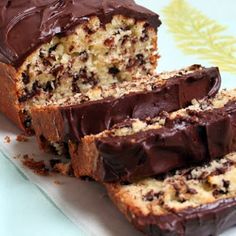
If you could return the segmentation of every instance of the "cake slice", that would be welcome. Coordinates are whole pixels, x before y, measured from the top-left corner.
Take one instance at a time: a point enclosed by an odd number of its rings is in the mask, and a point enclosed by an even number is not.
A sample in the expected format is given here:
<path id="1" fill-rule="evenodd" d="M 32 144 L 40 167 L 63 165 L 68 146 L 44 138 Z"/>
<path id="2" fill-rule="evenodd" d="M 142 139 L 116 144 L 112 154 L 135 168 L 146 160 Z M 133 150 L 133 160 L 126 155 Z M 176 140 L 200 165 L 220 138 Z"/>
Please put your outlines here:
<path id="1" fill-rule="evenodd" d="M 32 122 L 40 147 L 45 150 L 54 150 L 59 154 L 64 153 L 67 149 L 68 140 L 73 140 L 79 142 L 81 138 L 87 135 L 99 133 L 128 118 L 138 118 L 143 119 L 146 117 L 156 117 L 162 110 L 171 111 L 176 110 L 188 106 L 194 98 L 200 99 L 201 98 L 215 95 L 219 89 L 221 80 L 218 68 L 205 68 L 199 65 L 194 65 L 187 68 L 177 71 L 163 73 L 159 75 L 147 77 L 137 80 L 127 81 L 105 87 L 98 87 L 91 89 L 86 93 L 67 98 L 49 102 L 45 105 L 34 106 L 31 110 Z"/>
<path id="2" fill-rule="evenodd" d="M 52 99 L 59 99 L 77 94 L 84 94 L 96 86 L 106 86 L 152 74 L 156 68 L 158 56 L 157 51 L 157 28 L 161 23 L 157 14 L 136 4 L 133 0 L 72 0 L 51 1 L 20 0 L 16 1 L 1 1 L 0 6 L 1 17 L 0 32 L 0 111 L 4 113 L 22 129 L 32 133 L 30 108 L 35 104 L 44 104 Z"/>
<path id="3" fill-rule="evenodd" d="M 236 89 L 229 91 L 223 91 L 215 97 L 211 99 L 205 99 L 199 102 L 196 100 L 193 101 L 194 105 L 172 113 L 163 112 L 161 115 L 151 119 L 142 120 L 138 119 L 130 119 L 113 127 L 111 130 L 107 130 L 99 134 L 95 135 L 86 136 L 82 139 L 80 144 L 70 142 L 70 152 L 75 175 L 79 177 L 84 176 L 89 176 L 100 182 L 129 181 L 134 181 L 142 178 L 166 173 L 175 169 L 198 164 L 218 158 L 223 156 L 230 152 L 236 151 Z"/>
<path id="4" fill-rule="evenodd" d="M 149 236 L 207 236 L 212 235 L 216 236 L 232 226 L 236 225 L 236 153 L 232 153 L 219 160 L 215 160 L 204 166 L 185 169 L 180 170 L 161 178 L 150 178 L 131 184 L 107 184 L 106 187 L 111 198 L 121 211 L 136 228 Z"/>

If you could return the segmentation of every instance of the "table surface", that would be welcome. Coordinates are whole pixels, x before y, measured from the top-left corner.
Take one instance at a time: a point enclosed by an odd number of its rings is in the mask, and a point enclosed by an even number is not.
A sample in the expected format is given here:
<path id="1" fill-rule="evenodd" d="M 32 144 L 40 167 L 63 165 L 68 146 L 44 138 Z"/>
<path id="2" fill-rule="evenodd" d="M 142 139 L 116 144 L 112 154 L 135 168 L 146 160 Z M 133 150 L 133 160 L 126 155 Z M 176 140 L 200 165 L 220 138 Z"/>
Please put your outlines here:
<path id="1" fill-rule="evenodd" d="M 194 63 L 207 65 L 218 65 L 222 69 L 223 83 L 223 87 L 229 88 L 236 87 L 236 53 L 236 32 L 235 28 L 236 16 L 235 12 L 236 6 L 236 1 L 230 0 L 221 1 L 213 0 L 201 0 L 197 1 L 189 0 L 173 0 L 169 1 L 147 0 L 139 0 L 137 2 L 159 13 L 163 22 L 159 36 L 160 53 L 162 57 L 158 71 L 180 68 Z M 72 223 L 67 216 L 63 214 L 61 210 L 57 208 L 53 201 L 34 184 L 27 179 L 23 173 L 19 171 L 7 157 L 0 151 L 0 235 L 9 236 L 48 236 L 60 235 L 73 236 L 85 235 L 80 228 Z M 219 46 L 214 50 L 219 50 L 218 55 L 213 57 L 211 51 L 211 43 L 207 44 L 208 36 L 204 45 L 195 45 L 192 39 L 193 35 L 188 33 L 188 30 L 200 30 L 201 38 L 205 36 L 204 23 L 196 20 L 204 18 L 209 25 L 215 25 L 221 32 L 213 32 L 215 39 L 214 44 Z M 221 54 L 223 50 L 227 50 L 232 47 L 231 52 L 233 56 L 231 63 L 225 63 Z M 227 46 L 227 41 L 222 45 L 217 44 L 224 36 L 232 36 L 231 45 Z M 189 17 L 193 22 L 193 29 L 188 29 L 189 25 L 185 25 L 187 17 L 190 13 Z M 174 11 L 180 10 L 180 20 L 174 18 Z M 190 12 L 181 12 L 183 4 Z M 236 231 L 232 231 L 226 235 L 234 235 Z M 176 27 L 173 27 L 173 21 L 176 21 Z M 177 26 L 180 26 L 183 30 L 179 30 Z M 178 25 L 181 21 L 183 25 Z"/>

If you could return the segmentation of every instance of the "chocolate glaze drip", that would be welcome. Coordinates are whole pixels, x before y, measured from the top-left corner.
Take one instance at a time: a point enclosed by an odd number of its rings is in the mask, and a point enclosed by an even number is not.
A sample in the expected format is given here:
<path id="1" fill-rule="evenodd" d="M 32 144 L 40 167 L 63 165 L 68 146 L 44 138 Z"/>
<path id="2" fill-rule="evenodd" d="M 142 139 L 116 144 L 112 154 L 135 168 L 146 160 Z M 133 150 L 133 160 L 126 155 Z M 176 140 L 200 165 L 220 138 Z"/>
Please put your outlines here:
<path id="1" fill-rule="evenodd" d="M 73 30 L 75 26 L 84 22 L 88 21 L 89 17 L 94 16 L 98 16 L 103 25 L 111 21 L 113 16 L 119 14 L 139 20 L 146 20 L 152 27 L 157 28 L 161 23 L 157 14 L 143 7 L 138 5 L 132 0 L 49 0 L 1 0 L 0 7 L 0 61 L 6 63 L 19 67 L 30 53 L 42 44 L 49 41 L 54 36 L 59 34 L 61 35 L 68 34 Z"/>
<path id="2" fill-rule="evenodd" d="M 227 199 L 222 199 L 210 204 L 205 204 L 196 208 L 189 208 L 183 211 L 175 211 L 171 214 L 160 216 L 137 216 L 133 222 L 135 226 L 146 234 L 150 236 L 213 236 L 217 236 L 225 230 L 235 225 L 236 223 L 236 198 L 229 198 Z"/>
<path id="3" fill-rule="evenodd" d="M 150 130 L 127 136 L 109 136 L 96 139 L 96 145 L 100 156 L 100 160 L 98 170 L 100 174 L 101 181 L 110 182 L 124 180 L 132 181 L 138 179 L 154 175 L 163 174 L 175 169 L 206 162 L 223 156 L 231 152 L 236 151 L 236 101 L 228 103 L 225 107 L 192 114 L 189 110 L 190 118 L 177 117 L 173 120 L 169 120 L 163 128 Z"/>
<path id="4" fill-rule="evenodd" d="M 155 117 L 163 110 L 170 112 L 187 106 L 191 104 L 192 98 L 201 99 L 208 96 L 212 96 L 216 94 L 220 88 L 221 80 L 218 68 L 205 68 L 185 75 L 177 75 L 172 78 L 168 79 L 166 83 L 162 86 L 157 88 L 152 91 L 146 92 L 131 93 L 122 97 L 117 99 L 111 98 L 79 105 L 68 106 L 59 108 L 63 114 L 64 124 L 65 129 L 63 133 L 67 137 L 66 140 L 71 139 L 74 141 L 80 141 L 81 138 L 87 135 L 99 133 L 107 129 L 110 129 L 113 125 L 121 122 L 128 118 L 137 118 L 142 119 L 148 117 Z"/>

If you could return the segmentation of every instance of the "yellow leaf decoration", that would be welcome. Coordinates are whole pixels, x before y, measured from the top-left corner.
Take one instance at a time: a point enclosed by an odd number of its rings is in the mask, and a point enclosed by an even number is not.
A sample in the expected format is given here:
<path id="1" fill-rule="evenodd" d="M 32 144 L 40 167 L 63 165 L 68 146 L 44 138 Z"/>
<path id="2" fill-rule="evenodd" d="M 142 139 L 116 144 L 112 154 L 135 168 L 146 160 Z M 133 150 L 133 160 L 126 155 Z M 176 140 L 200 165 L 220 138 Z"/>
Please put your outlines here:
<path id="1" fill-rule="evenodd" d="M 191 55 L 195 55 L 202 59 L 206 60 L 215 65 L 219 66 L 222 70 L 236 74 L 236 37 L 226 35 L 226 28 L 215 21 L 210 19 L 201 12 L 188 4 L 186 0 L 172 0 L 170 4 L 164 9 L 164 13 L 165 17 L 164 21 L 167 25 L 169 31 L 173 34 L 179 48 L 185 53 Z"/>

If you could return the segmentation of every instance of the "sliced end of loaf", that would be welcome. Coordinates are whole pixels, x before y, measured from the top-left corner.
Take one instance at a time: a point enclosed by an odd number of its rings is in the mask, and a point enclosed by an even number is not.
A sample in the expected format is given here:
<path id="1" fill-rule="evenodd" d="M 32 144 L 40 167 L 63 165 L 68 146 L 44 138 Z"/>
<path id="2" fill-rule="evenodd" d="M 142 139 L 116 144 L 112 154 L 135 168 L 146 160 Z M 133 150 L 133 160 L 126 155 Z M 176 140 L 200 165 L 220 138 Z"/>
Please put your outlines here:
<path id="1" fill-rule="evenodd" d="M 180 170 L 172 174 L 161 179 L 148 179 L 132 184 L 123 185 L 119 184 L 107 184 L 106 186 L 109 194 L 114 202 L 132 223 L 140 230 L 150 235 L 179 235 L 197 235 L 197 232 L 203 235 L 218 234 L 223 230 L 235 224 L 236 198 L 236 180 L 235 176 L 236 170 L 236 153 L 232 153 L 219 160 L 216 160 L 204 166 Z"/>
<path id="2" fill-rule="evenodd" d="M 16 81 L 17 79 L 18 102 L 20 107 L 22 107 L 22 114 L 26 116 L 24 124 L 26 127 L 30 127 L 30 107 L 35 104 L 39 104 L 43 105 L 51 100 L 58 100 L 78 94 L 85 94 L 91 89 L 100 86 L 106 86 L 123 81 L 126 81 L 153 73 L 157 64 L 157 31 L 144 21 L 138 21 L 118 15 L 113 17 L 112 21 L 103 27 L 98 17 L 92 17 L 86 22 L 78 26 L 72 34 L 62 37 L 56 36 L 48 43 L 41 46 L 27 58 L 18 71 Z"/>

